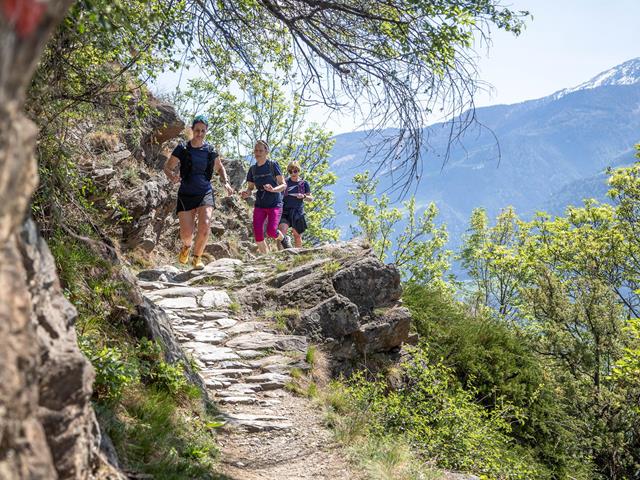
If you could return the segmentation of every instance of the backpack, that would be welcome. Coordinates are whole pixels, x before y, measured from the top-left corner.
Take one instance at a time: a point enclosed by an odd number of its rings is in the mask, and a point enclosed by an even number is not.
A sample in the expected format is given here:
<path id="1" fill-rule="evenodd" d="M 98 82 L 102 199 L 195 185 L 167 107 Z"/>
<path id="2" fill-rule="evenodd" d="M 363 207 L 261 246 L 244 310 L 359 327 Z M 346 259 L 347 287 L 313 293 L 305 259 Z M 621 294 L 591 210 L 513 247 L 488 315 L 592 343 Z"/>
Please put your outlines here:
<path id="1" fill-rule="evenodd" d="M 185 143 L 181 143 L 182 150 L 179 157 L 180 161 L 180 176 L 183 181 L 187 179 L 190 175 L 193 167 L 191 154 L 189 150 L 191 146 L 190 142 Z M 215 164 L 215 160 L 218 156 L 218 154 L 211 145 L 207 144 L 207 165 L 205 171 L 205 176 L 207 181 L 211 181 Z"/>
<path id="2" fill-rule="evenodd" d="M 267 160 L 267 164 L 269 165 L 270 172 L 272 177 L 277 184 L 277 178 L 276 178 L 274 162 L 270 160 Z M 253 164 L 250 168 L 250 170 L 255 181 L 257 164 Z"/>

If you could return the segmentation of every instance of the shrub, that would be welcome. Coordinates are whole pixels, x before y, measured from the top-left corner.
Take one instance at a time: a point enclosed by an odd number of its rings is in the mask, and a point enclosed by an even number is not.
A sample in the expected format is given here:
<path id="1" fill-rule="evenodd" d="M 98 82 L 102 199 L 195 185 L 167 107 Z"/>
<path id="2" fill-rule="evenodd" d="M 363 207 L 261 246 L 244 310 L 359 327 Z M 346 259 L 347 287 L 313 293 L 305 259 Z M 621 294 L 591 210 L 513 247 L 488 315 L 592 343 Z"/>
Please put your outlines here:
<path id="1" fill-rule="evenodd" d="M 115 404 L 121 399 L 124 389 L 130 384 L 134 382 L 137 377 L 137 372 L 134 366 L 130 363 L 126 361 L 121 352 L 117 347 L 97 347 L 90 342 L 85 340 L 80 342 L 80 346 L 83 352 L 91 362 L 95 370 L 94 390 L 93 394 L 96 401 L 106 404 Z"/>
<path id="2" fill-rule="evenodd" d="M 517 422 L 519 410 L 507 403 L 489 411 L 473 401 L 473 391 L 466 391 L 460 387 L 451 370 L 442 364 L 431 364 L 424 348 L 413 350 L 409 359 L 402 366 L 406 384 L 398 390 L 389 392 L 383 379 L 372 381 L 365 379 L 364 374 L 356 374 L 346 387 L 347 402 L 343 401 L 353 413 L 348 416 L 358 419 L 355 424 L 362 428 L 363 420 L 369 433 L 379 439 L 392 434 L 406 440 L 424 459 L 434 459 L 439 467 L 476 473 L 499 479 L 540 479 L 551 478 L 549 472 L 535 460 L 529 451 L 514 444 L 509 435 L 511 431 L 511 422 Z"/>

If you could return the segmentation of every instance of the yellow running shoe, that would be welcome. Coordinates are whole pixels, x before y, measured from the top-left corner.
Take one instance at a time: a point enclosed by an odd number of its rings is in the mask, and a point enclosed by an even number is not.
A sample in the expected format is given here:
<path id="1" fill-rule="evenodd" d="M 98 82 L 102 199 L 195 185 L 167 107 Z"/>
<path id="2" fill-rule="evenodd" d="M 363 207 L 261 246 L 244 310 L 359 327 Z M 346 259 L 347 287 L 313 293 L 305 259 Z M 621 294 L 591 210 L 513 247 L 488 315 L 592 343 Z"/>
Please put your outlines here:
<path id="1" fill-rule="evenodd" d="M 181 250 L 180 251 L 178 259 L 181 264 L 187 264 L 188 262 L 190 251 L 191 246 L 183 246 Z"/>
<path id="2" fill-rule="evenodd" d="M 192 265 L 194 270 L 199 270 L 204 269 L 205 266 L 201 258 L 201 256 L 194 256 L 192 261 Z"/>

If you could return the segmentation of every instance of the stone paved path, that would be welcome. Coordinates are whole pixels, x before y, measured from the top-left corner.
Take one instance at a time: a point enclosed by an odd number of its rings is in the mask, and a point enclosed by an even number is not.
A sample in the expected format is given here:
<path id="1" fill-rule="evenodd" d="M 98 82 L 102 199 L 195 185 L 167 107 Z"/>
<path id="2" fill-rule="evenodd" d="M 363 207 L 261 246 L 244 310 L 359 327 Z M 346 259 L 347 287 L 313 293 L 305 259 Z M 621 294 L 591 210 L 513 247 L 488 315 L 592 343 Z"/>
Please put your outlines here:
<path id="1" fill-rule="evenodd" d="M 285 388 L 293 368 L 305 370 L 310 367 L 304 360 L 308 345 L 306 337 L 279 333 L 274 323 L 254 318 L 240 311 L 228 292 L 265 277 L 266 265 L 258 263 L 248 265 L 234 259 L 222 259 L 211 263 L 201 272 L 181 272 L 173 267 L 164 267 L 154 276 L 139 280 L 147 298 L 163 308 L 169 316 L 174 330 L 184 350 L 190 354 L 198 366 L 211 398 L 220 408 L 226 421 L 219 437 L 222 450 L 222 473 L 235 480 L 279 479 L 357 479 L 362 477 L 352 471 L 328 431 L 322 424 L 319 411 L 305 399 L 292 395 Z"/>

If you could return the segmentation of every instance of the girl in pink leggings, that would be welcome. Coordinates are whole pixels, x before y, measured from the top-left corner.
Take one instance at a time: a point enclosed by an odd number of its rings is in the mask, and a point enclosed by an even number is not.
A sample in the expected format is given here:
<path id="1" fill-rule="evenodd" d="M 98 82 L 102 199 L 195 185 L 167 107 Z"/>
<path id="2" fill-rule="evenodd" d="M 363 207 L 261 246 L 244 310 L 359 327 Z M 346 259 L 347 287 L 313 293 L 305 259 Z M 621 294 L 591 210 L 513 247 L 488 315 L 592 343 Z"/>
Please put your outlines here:
<path id="1" fill-rule="evenodd" d="M 267 253 L 267 247 L 264 241 L 264 231 L 266 222 L 267 235 L 280 241 L 285 249 L 290 247 L 290 240 L 279 231 L 278 226 L 283 204 L 281 192 L 287 187 L 278 163 L 268 160 L 269 146 L 264 140 L 258 140 L 254 147 L 254 155 L 257 163 L 251 167 L 247 175 L 247 189 L 241 192 L 242 198 L 248 198 L 255 187 L 257 191 L 253 215 L 253 226 L 254 236 L 260 253 Z"/>

